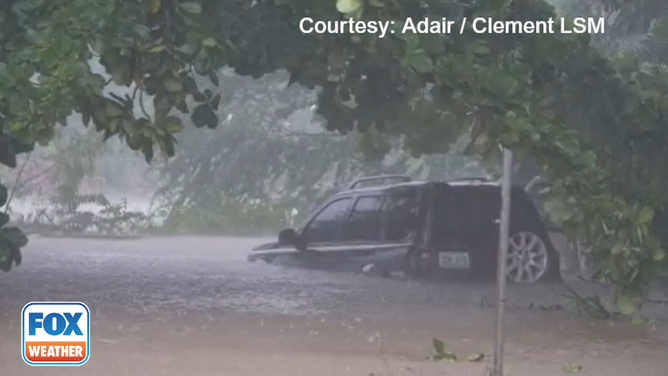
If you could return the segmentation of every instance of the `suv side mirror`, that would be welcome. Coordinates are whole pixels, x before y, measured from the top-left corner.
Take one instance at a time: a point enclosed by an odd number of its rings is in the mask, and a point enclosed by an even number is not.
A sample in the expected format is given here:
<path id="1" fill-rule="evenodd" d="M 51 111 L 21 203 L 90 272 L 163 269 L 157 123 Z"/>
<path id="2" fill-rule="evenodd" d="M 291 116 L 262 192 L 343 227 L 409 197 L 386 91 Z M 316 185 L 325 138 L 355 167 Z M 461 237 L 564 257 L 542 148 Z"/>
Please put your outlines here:
<path id="1" fill-rule="evenodd" d="M 298 241 L 298 237 L 294 229 L 285 229 L 280 232 L 278 236 L 278 240 L 279 244 L 284 245 L 291 245 L 296 246 Z"/>

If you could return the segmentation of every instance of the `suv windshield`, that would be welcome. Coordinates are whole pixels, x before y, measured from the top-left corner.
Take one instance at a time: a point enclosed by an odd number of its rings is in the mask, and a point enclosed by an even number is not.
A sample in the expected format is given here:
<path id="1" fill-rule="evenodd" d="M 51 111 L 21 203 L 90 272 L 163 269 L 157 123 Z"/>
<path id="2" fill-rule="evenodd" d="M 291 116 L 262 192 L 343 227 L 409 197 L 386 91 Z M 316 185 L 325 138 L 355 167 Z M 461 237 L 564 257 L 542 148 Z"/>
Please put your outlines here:
<path id="1" fill-rule="evenodd" d="M 345 222 L 349 207 L 351 202 L 351 198 L 342 198 L 333 201 L 328 204 L 318 212 L 304 228 L 301 234 L 305 241 L 314 243 L 323 242 L 332 242 L 339 241 L 342 228 Z"/>

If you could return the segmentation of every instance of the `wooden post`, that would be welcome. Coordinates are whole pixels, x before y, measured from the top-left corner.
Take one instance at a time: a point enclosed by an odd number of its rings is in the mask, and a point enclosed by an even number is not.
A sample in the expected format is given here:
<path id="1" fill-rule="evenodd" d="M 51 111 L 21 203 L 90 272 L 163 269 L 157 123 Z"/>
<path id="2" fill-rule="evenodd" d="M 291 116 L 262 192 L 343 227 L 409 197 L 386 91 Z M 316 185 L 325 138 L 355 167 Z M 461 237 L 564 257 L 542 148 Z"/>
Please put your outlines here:
<path id="1" fill-rule="evenodd" d="M 497 301 L 497 313 L 494 358 L 494 362 L 492 376 L 503 376 L 504 344 L 504 329 L 505 313 L 506 291 L 506 268 L 509 237 L 510 208 L 512 172 L 512 151 L 504 148 L 503 155 L 503 177 L 501 183 L 501 205 L 499 235 L 498 263 L 497 272 L 497 286 L 498 290 Z"/>

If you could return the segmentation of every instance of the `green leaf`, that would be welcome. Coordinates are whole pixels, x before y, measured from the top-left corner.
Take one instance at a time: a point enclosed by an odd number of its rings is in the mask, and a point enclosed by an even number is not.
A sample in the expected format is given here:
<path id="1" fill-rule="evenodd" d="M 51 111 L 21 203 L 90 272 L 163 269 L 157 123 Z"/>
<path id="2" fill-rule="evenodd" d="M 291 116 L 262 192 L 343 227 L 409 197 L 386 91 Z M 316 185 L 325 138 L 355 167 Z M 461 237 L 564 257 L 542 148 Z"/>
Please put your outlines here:
<path id="1" fill-rule="evenodd" d="M 218 117 L 208 104 L 201 104 L 195 108 L 192 115 L 192 119 L 193 123 L 196 127 L 201 128 L 205 126 L 212 129 L 218 126 Z"/>
<path id="2" fill-rule="evenodd" d="M 208 101 L 205 95 L 198 91 L 197 91 L 192 94 L 193 98 L 196 102 L 200 102 L 200 103 Z"/>
<path id="3" fill-rule="evenodd" d="M 486 145 L 489 140 L 487 133 L 481 133 L 475 140 L 475 145 L 478 146 L 482 146 Z"/>
<path id="4" fill-rule="evenodd" d="M 108 130 L 105 130 L 103 134 L 103 141 L 105 142 L 113 136 L 114 136 L 114 133 L 112 133 Z"/>
<path id="5" fill-rule="evenodd" d="M 503 122 L 503 123 L 511 128 L 516 128 L 520 122 L 518 117 L 516 113 L 513 111 L 509 111 L 504 115 Z"/>
<path id="6" fill-rule="evenodd" d="M 616 243 L 612 246 L 611 250 L 611 254 L 613 255 L 617 255 L 620 254 L 624 251 L 625 247 L 623 243 Z"/>
<path id="7" fill-rule="evenodd" d="M 124 115 L 124 111 L 122 107 L 118 103 L 114 102 L 111 100 L 107 100 L 104 107 L 105 115 L 109 118 L 118 118 Z"/>
<path id="8" fill-rule="evenodd" d="M 149 0 L 149 9 L 150 13 L 154 14 L 158 12 L 160 10 L 161 4 L 161 0 Z"/>
<path id="9" fill-rule="evenodd" d="M 655 248 L 652 254 L 652 259 L 657 262 L 660 262 L 664 260 L 666 256 L 666 254 L 663 249 Z"/>
<path id="10" fill-rule="evenodd" d="M 151 139 L 145 137 L 143 143 L 141 147 L 142 152 L 144 155 L 146 162 L 150 164 L 154 156 L 153 144 L 152 143 Z"/>
<path id="11" fill-rule="evenodd" d="M 161 119 L 165 117 L 177 103 L 170 94 L 171 93 L 162 91 L 155 95 L 154 100 L 154 106 L 156 118 Z"/>
<path id="12" fill-rule="evenodd" d="M 340 12 L 344 14 L 349 14 L 357 12 L 362 6 L 362 1 L 360 0 L 337 0 L 336 3 L 336 9 Z"/>
<path id="13" fill-rule="evenodd" d="M 158 53 L 163 51 L 166 49 L 166 45 L 163 44 L 155 46 L 148 50 L 149 53 Z"/>
<path id="14" fill-rule="evenodd" d="M 182 90 L 183 86 L 182 82 L 176 79 L 171 78 L 167 78 L 163 83 L 163 86 L 170 92 L 178 92 Z"/>
<path id="15" fill-rule="evenodd" d="M 82 115 L 82 120 L 84 125 L 87 126 L 90 124 L 91 118 L 91 114 L 87 112 L 83 112 Z"/>
<path id="16" fill-rule="evenodd" d="M 616 306 L 620 313 L 628 316 L 632 314 L 636 311 L 638 304 L 638 299 L 631 296 L 624 294 L 622 294 L 617 296 L 616 302 Z"/>
<path id="17" fill-rule="evenodd" d="M 138 36 L 144 40 L 148 40 L 150 37 L 151 29 L 148 27 L 142 24 L 136 24 L 133 28 L 133 29 Z"/>
<path id="18" fill-rule="evenodd" d="M 178 118 L 171 116 L 170 116 L 166 119 L 165 126 L 165 130 L 166 130 L 170 133 L 178 133 L 182 131 L 184 127 L 182 121 Z"/>
<path id="19" fill-rule="evenodd" d="M 24 247 L 28 242 L 28 238 L 19 229 L 14 227 L 4 228 L 0 229 L 0 240 L 11 245 L 12 246 L 18 248 Z"/>
<path id="20" fill-rule="evenodd" d="M 137 133 L 137 131 L 139 127 L 139 121 L 122 121 L 121 124 L 122 130 L 126 133 L 130 135 Z"/>
<path id="21" fill-rule="evenodd" d="M 592 151 L 588 151 L 582 154 L 582 163 L 586 166 L 590 168 L 595 168 L 596 164 L 596 154 Z"/>
<path id="22" fill-rule="evenodd" d="M 129 135 L 129 137 L 126 137 L 126 142 L 130 148 L 130 149 L 134 150 L 138 150 L 141 149 L 143 136 L 138 133 L 133 134 Z"/>
<path id="23" fill-rule="evenodd" d="M 457 362 L 459 360 L 457 355 L 453 353 L 449 352 L 445 352 L 442 354 L 438 354 L 434 356 L 434 360 L 448 360 L 453 362 Z"/>
<path id="24" fill-rule="evenodd" d="M 485 55 L 490 53 L 491 51 L 489 47 L 486 42 L 482 41 L 481 42 L 473 44 L 472 44 L 470 49 L 472 53 L 476 54 L 477 55 Z"/>
<path id="25" fill-rule="evenodd" d="M 213 47 L 217 44 L 214 38 L 210 37 L 206 38 L 202 41 L 202 43 L 203 45 L 209 47 Z"/>
<path id="26" fill-rule="evenodd" d="M 9 141 L 10 145 L 13 149 L 15 154 L 19 155 L 17 154 L 25 153 L 33 151 L 34 147 L 34 143 L 30 143 L 25 140 L 17 138 L 18 137 L 9 137 Z"/>
<path id="27" fill-rule="evenodd" d="M 445 353 L 445 344 L 442 340 L 435 338 L 434 338 L 432 342 L 432 346 L 435 353 L 437 354 L 441 354 Z"/>
<path id="28" fill-rule="evenodd" d="M 7 202 L 8 198 L 8 191 L 5 185 L 1 184 L 0 185 L 0 207 L 4 206 Z"/>
<path id="29" fill-rule="evenodd" d="M 131 79 L 129 71 L 129 64 L 122 64 L 114 65 L 110 73 L 111 76 L 114 83 L 118 85 L 125 86 L 129 84 Z"/>
<path id="30" fill-rule="evenodd" d="M 178 4 L 179 7 L 185 11 L 192 14 L 198 14 L 202 13 L 202 5 L 196 2 L 192 1 L 191 2 L 187 2 Z"/>
<path id="31" fill-rule="evenodd" d="M 654 210 L 652 207 L 646 206 L 639 211 L 637 220 L 638 224 L 642 225 L 651 223 L 653 219 L 654 215 Z"/>
<path id="32" fill-rule="evenodd" d="M 422 34 L 419 38 L 420 45 L 427 51 L 432 54 L 442 54 L 445 50 L 445 46 L 444 42 L 439 35 L 435 34 Z"/>
<path id="33" fill-rule="evenodd" d="M 181 100 L 175 105 L 175 108 L 183 113 L 188 113 L 189 111 L 189 109 L 186 101 L 185 98 Z"/>
<path id="34" fill-rule="evenodd" d="M 419 48 L 420 42 L 421 40 L 419 35 L 414 33 L 410 33 L 406 32 L 408 33 L 403 33 L 398 36 L 405 42 L 405 51 L 411 51 L 415 50 Z M 401 30 L 400 28 L 399 31 Z"/>
<path id="35" fill-rule="evenodd" d="M 13 252 L 9 245 L 0 242 L 0 270 L 1 270 L 6 272 L 10 270 L 13 262 L 14 261 Z"/>
<path id="36" fill-rule="evenodd" d="M 433 360 L 443 360 L 458 361 L 458 357 L 456 354 L 446 351 L 445 343 L 441 340 L 434 338 L 432 342 L 432 346 L 434 351 Z"/>
<path id="37" fill-rule="evenodd" d="M 382 0 L 369 0 L 368 4 L 374 7 L 380 8 L 386 6 L 380 1 Z"/>
<path id="38" fill-rule="evenodd" d="M 433 70 L 433 66 L 431 60 L 427 54 L 423 49 L 417 49 L 412 51 L 405 56 L 404 55 L 403 63 L 409 66 L 419 73 L 429 73 Z"/>
<path id="39" fill-rule="evenodd" d="M 186 55 L 194 55 L 199 49 L 198 45 L 194 43 L 188 43 L 176 48 L 176 50 Z"/>
<path id="40" fill-rule="evenodd" d="M 210 103 L 212 108 L 216 108 L 217 109 L 220 105 L 221 96 L 222 95 L 218 94 L 211 99 Z"/>
<path id="41" fill-rule="evenodd" d="M 215 86 L 219 86 L 219 82 L 218 73 L 216 72 L 214 72 L 209 75 L 209 78 Z"/>
<path id="42" fill-rule="evenodd" d="M 170 135 L 165 135 L 162 140 L 162 144 L 164 145 L 163 151 L 167 157 L 173 157 L 175 154 L 175 139 Z"/>
<path id="43" fill-rule="evenodd" d="M 556 224 L 560 224 L 568 220 L 573 217 L 574 213 L 557 197 L 552 197 L 546 201 L 544 205 L 545 210 L 549 216 Z"/>
<path id="44" fill-rule="evenodd" d="M 467 361 L 472 362 L 479 362 L 483 360 L 484 358 L 484 353 L 479 353 L 477 354 L 471 355 L 466 358 Z"/>
<path id="45" fill-rule="evenodd" d="M 5 165 L 11 168 L 15 168 L 17 165 L 16 155 L 12 144 L 9 138 L 1 134 L 0 135 L 0 163 Z"/>
<path id="46" fill-rule="evenodd" d="M 567 373 L 580 373 L 584 370 L 583 366 L 576 363 L 567 363 L 562 366 L 563 371 Z"/>
<path id="47" fill-rule="evenodd" d="M 109 122 L 106 131 L 113 135 L 113 134 L 117 133 L 120 128 L 125 128 L 129 126 L 125 124 L 132 124 L 132 121 L 126 118 L 127 119 L 114 119 Z"/>
<path id="48" fill-rule="evenodd" d="M 48 127 L 43 127 L 38 129 L 35 133 L 35 140 L 42 146 L 47 146 L 54 136 L 55 132 L 54 127 L 50 126 L 46 126 Z"/>

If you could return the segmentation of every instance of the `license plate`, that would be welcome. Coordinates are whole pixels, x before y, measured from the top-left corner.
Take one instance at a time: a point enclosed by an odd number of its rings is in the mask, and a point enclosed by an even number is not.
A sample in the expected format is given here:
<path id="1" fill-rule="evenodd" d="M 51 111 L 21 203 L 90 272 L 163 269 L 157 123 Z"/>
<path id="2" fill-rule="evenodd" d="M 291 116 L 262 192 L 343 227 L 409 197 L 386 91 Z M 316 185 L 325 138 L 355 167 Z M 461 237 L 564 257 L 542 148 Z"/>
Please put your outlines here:
<path id="1" fill-rule="evenodd" d="M 445 269 L 470 269 L 470 261 L 469 254 L 465 252 L 439 252 L 439 267 Z"/>

